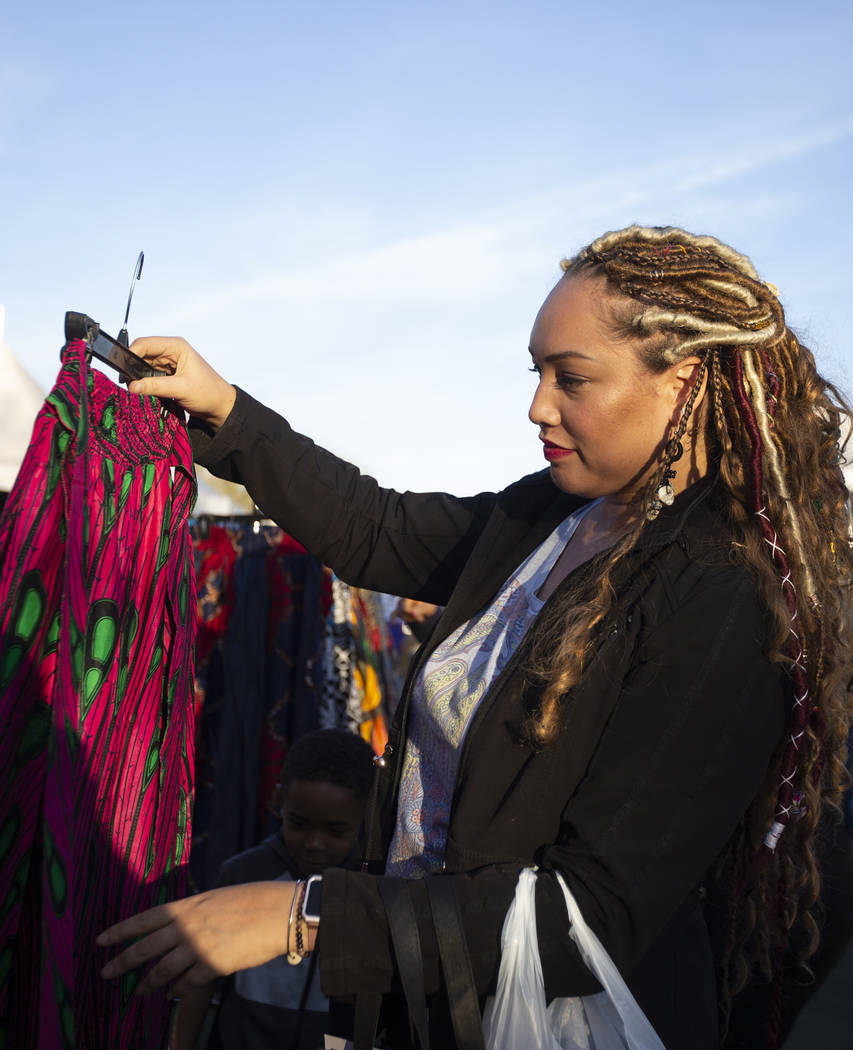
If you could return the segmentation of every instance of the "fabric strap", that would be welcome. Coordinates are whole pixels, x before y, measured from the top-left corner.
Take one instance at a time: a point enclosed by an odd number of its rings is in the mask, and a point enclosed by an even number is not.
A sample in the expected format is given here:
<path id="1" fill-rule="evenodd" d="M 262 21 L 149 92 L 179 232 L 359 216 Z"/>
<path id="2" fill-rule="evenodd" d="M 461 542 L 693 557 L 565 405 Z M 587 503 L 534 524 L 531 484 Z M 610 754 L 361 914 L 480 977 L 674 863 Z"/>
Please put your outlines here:
<path id="1" fill-rule="evenodd" d="M 294 1032 L 290 1045 L 290 1050 L 299 1050 L 301 1036 L 308 997 L 315 977 L 317 961 L 317 951 L 311 953 L 308 963 L 308 969 L 300 999 L 298 1015 Z"/>
<path id="2" fill-rule="evenodd" d="M 380 994 L 371 994 L 361 993 L 356 996 L 353 1029 L 353 1042 L 354 1050 L 374 1050 L 375 1039 L 380 1013 L 382 998 Z"/>
<path id="3" fill-rule="evenodd" d="M 438 945 L 457 1050 L 485 1050 L 481 1014 L 467 944 L 464 937 L 461 911 L 452 880 L 438 876 L 426 879 L 429 899 Z"/>
<path id="4" fill-rule="evenodd" d="M 401 880 L 390 878 L 380 878 L 377 883 L 383 901 L 393 944 L 399 974 L 408 1005 L 410 1023 L 413 1027 L 421 1050 L 429 1050 L 429 1029 L 425 995 L 423 962 L 420 938 L 414 907 L 406 884 Z"/>

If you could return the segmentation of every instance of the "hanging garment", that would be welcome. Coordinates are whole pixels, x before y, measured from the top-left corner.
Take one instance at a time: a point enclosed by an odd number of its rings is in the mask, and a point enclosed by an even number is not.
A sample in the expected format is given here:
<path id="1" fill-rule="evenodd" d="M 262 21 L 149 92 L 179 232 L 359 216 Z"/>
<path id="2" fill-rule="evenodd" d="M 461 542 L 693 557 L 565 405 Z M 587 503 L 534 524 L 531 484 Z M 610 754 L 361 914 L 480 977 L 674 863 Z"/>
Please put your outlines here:
<path id="1" fill-rule="evenodd" d="M 235 551 L 230 578 L 224 582 L 230 611 L 224 631 L 208 661 L 206 688 L 199 724 L 194 824 L 196 831 L 190 864 L 193 889 L 203 890 L 211 888 L 218 872 L 227 858 L 258 844 L 257 804 L 261 722 L 263 718 L 263 689 L 267 594 L 265 541 L 248 530 L 227 530 L 227 539 Z"/>
<path id="2" fill-rule="evenodd" d="M 356 731 L 373 747 L 375 754 L 382 754 L 388 739 L 386 710 L 388 697 L 388 684 L 385 677 L 386 658 L 390 643 L 387 623 L 382 606 L 382 595 L 356 587 L 353 592 L 356 633 L 357 659 L 355 673 L 361 699 L 360 722 Z"/>
<path id="3" fill-rule="evenodd" d="M 270 806 L 289 746 L 295 739 L 318 728 L 319 697 L 322 675 L 322 652 L 325 622 L 331 601 L 331 574 L 294 539 L 278 528 L 264 527 L 269 544 L 267 567 L 269 608 L 266 646 L 265 713 L 261 737 L 261 758 L 259 792 L 259 812 L 261 833 L 270 834 L 280 827 L 280 816 Z"/>
<path id="4" fill-rule="evenodd" d="M 233 573 L 236 551 L 225 528 L 219 525 L 208 525 L 203 530 L 191 526 L 196 578 L 197 608 L 197 632 L 195 659 L 195 708 L 197 737 L 200 729 L 200 721 L 209 689 L 214 694 L 221 690 L 221 643 L 227 629 L 233 606 Z"/>
<path id="5" fill-rule="evenodd" d="M 211 795 L 222 782 L 205 737 L 205 724 L 218 723 L 224 688 L 223 643 L 233 610 L 234 600 L 234 566 L 237 554 L 227 530 L 223 526 L 212 525 L 202 530 L 192 526 L 191 532 L 195 558 L 198 630 L 195 659 L 194 715 L 196 750 L 192 848 L 189 871 L 190 886 L 193 893 L 211 887 L 213 875 L 207 872 L 215 866 L 215 858 L 209 858 L 212 811 Z"/>
<path id="6" fill-rule="evenodd" d="M 323 628 L 330 600 L 330 586 L 321 564 L 277 526 L 259 526 L 258 522 L 223 519 L 222 523 L 198 522 L 193 529 L 197 576 L 199 631 L 196 671 L 197 738 L 196 788 L 190 877 L 194 890 L 211 889 L 225 859 L 254 845 L 280 826 L 280 818 L 271 811 L 271 802 L 285 756 L 292 740 L 317 727 L 317 696 L 320 681 Z"/>
<path id="7" fill-rule="evenodd" d="M 332 582 L 332 605 L 327 618 L 322 657 L 322 675 L 319 706 L 319 728 L 348 728 L 357 733 L 360 723 L 361 699 L 354 676 L 356 653 L 352 606 L 352 588 L 335 576 Z"/>
<path id="8" fill-rule="evenodd" d="M 332 585 L 332 606 L 326 620 L 319 697 L 319 724 L 321 728 L 344 728 L 360 735 L 372 746 L 376 754 L 383 753 L 388 737 L 388 711 L 392 710 L 401 689 L 406 670 L 398 663 L 385 606 L 386 595 L 351 587 L 335 576 Z"/>
<path id="9" fill-rule="evenodd" d="M 36 420 L 32 441 L 0 521 L 0 982 L 0 1046 L 24 1050 L 161 1048 L 165 1040 L 166 997 L 133 998 L 141 972 L 107 983 L 98 974 L 112 952 L 95 947 L 95 935 L 114 922 L 183 893 L 189 852 L 193 757 L 192 670 L 195 612 L 192 554 L 186 522 L 196 491 L 186 429 L 173 414 L 161 415 L 158 401 L 132 396 L 86 365 L 84 342 L 66 345 L 59 377 Z"/>

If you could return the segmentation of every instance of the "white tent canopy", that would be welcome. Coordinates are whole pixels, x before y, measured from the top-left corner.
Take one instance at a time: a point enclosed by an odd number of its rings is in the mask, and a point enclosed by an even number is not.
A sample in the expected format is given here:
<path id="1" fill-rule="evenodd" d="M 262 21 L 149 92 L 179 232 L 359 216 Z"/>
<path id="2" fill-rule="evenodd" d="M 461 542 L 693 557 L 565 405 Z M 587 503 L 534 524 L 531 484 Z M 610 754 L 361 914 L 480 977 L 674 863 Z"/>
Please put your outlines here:
<path id="1" fill-rule="evenodd" d="M 7 492 L 11 489 L 31 438 L 34 420 L 43 403 L 44 393 L 37 384 L 15 358 L 4 337 L 5 319 L 5 307 L 0 306 L 0 392 L 0 491 Z"/>
<path id="2" fill-rule="evenodd" d="M 226 516 L 252 514 L 255 508 L 252 499 L 242 486 L 217 478 L 200 465 L 196 467 L 198 493 L 193 515 Z"/>

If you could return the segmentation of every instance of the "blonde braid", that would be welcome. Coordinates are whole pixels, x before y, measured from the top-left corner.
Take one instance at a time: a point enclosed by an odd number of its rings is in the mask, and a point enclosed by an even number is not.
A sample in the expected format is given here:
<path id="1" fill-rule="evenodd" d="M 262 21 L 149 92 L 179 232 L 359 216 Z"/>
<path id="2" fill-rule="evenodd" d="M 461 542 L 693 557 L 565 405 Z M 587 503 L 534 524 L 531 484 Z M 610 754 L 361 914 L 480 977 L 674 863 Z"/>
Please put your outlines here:
<path id="1" fill-rule="evenodd" d="M 772 428 L 772 420 L 767 410 L 764 392 L 764 387 L 756 369 L 752 353 L 745 351 L 741 355 L 755 409 L 756 420 L 761 432 L 766 459 L 796 543 L 797 555 L 801 564 L 806 584 L 806 591 L 810 600 L 816 601 L 816 590 L 814 580 L 804 548 L 804 543 L 797 515 L 779 459 L 779 452 Z"/>

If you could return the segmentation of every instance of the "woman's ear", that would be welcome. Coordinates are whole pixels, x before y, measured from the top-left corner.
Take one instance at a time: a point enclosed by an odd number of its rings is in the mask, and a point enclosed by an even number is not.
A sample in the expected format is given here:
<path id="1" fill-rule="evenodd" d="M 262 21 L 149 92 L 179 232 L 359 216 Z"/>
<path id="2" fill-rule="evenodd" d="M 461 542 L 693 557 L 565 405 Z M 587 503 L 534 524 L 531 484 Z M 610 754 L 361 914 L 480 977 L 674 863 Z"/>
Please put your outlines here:
<path id="1" fill-rule="evenodd" d="M 670 371 L 674 413 L 672 423 L 677 424 L 698 378 L 702 364 L 702 358 L 695 356 L 690 356 L 679 361 L 671 366 Z M 702 385 L 698 393 L 693 407 L 694 411 L 702 402 L 707 384 L 707 373 L 702 378 Z"/>

